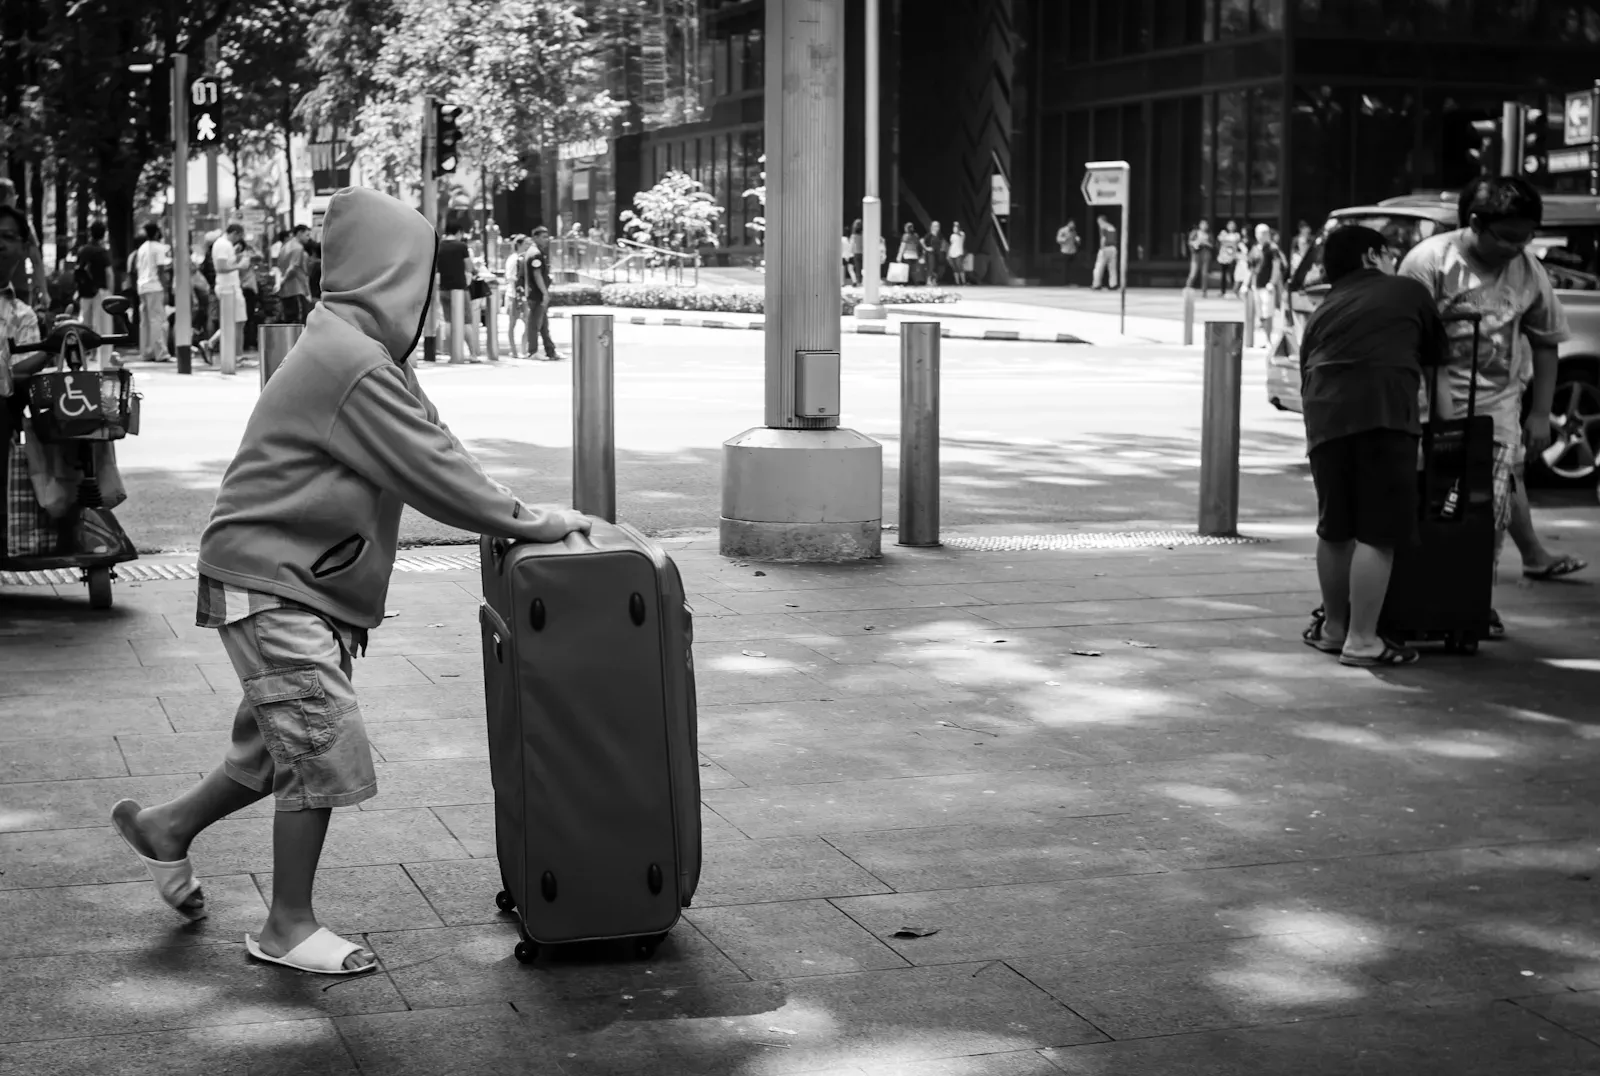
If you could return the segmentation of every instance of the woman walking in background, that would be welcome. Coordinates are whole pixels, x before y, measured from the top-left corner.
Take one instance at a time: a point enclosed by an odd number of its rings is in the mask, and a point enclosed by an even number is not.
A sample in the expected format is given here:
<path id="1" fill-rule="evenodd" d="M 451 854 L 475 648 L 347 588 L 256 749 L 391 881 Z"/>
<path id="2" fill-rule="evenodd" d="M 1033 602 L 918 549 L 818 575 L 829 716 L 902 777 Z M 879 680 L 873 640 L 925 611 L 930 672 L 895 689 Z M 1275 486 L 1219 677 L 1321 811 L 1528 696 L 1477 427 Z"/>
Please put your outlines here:
<path id="1" fill-rule="evenodd" d="M 948 259 L 956 285 L 965 286 L 967 282 L 966 275 L 966 236 L 959 221 L 953 221 L 948 247 Z"/>
<path id="2" fill-rule="evenodd" d="M 1199 286 L 1204 298 L 1208 289 L 1210 266 L 1213 243 L 1208 220 L 1201 219 L 1190 233 L 1188 240 L 1190 264 L 1186 287 L 1191 290 Z"/>
<path id="3" fill-rule="evenodd" d="M 891 282 L 896 282 L 892 279 L 898 275 L 901 279 L 897 282 L 915 284 L 921 283 L 921 246 L 914 223 L 908 221 L 904 226 L 897 261 L 907 267 L 900 274 L 891 269 Z"/>
<path id="4" fill-rule="evenodd" d="M 862 219 L 857 219 L 853 222 L 849 240 L 848 252 L 850 262 L 854 271 L 855 283 L 859 285 L 864 281 L 864 265 L 865 245 Z"/>

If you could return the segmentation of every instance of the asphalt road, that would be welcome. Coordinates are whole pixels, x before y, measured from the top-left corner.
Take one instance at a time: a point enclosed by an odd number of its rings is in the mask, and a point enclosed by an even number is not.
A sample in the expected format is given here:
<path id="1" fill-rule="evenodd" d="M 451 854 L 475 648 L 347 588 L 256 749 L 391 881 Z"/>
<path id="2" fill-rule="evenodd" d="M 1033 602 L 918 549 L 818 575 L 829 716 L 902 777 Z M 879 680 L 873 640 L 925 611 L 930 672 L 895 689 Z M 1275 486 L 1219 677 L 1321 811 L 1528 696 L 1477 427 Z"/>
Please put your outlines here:
<path id="1" fill-rule="evenodd" d="M 947 340 L 943 342 L 943 522 L 948 526 L 983 524 L 1096 523 L 1133 520 L 1191 523 L 1196 516 L 1201 408 L 1200 350 L 1159 346 L 1100 347 Z M 715 529 L 720 509 L 720 442 L 761 422 L 762 335 L 753 332 L 625 326 L 616 329 L 618 514 L 655 535 Z M 181 379 L 171 366 L 139 366 L 137 384 L 145 396 L 141 436 L 120 442 L 119 456 L 130 498 L 116 513 L 143 552 L 195 548 L 219 482 L 258 393 L 253 367 L 230 379 L 206 368 Z M 448 423 L 496 475 L 526 499 L 567 503 L 570 490 L 570 363 L 423 367 L 423 382 Z M 1241 518 L 1311 515 L 1314 509 L 1298 416 L 1277 413 L 1263 399 L 1263 360 L 1247 356 L 1242 419 Z M 846 334 L 844 341 L 844 423 L 885 443 L 884 522 L 897 517 L 898 340 Z M 406 543 L 461 541 L 468 536 L 409 513 L 401 534 Z"/>

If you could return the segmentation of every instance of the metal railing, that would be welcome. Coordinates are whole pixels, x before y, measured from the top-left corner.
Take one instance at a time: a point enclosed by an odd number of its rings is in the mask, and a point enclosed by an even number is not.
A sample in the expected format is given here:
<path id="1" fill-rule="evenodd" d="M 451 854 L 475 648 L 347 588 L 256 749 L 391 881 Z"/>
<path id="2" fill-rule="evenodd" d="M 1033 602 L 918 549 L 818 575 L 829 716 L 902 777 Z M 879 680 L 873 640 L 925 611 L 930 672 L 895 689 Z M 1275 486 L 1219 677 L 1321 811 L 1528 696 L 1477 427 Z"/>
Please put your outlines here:
<path id="1" fill-rule="evenodd" d="M 625 239 L 609 244 L 587 239 L 561 239 L 551 241 L 551 268 L 559 282 L 596 284 L 611 283 L 658 283 L 676 286 L 696 286 L 700 257 L 697 253 L 677 251 Z"/>

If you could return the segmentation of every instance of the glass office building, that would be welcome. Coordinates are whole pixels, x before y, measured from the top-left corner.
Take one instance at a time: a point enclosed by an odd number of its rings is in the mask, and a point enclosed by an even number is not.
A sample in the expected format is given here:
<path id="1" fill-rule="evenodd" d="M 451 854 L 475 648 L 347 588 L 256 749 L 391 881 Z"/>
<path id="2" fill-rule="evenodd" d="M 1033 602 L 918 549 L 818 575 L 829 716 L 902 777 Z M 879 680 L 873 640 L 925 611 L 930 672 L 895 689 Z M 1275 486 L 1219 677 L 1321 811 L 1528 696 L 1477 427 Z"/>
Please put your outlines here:
<path id="1" fill-rule="evenodd" d="M 892 237 L 907 223 L 962 221 L 992 283 L 1060 280 L 1056 230 L 1072 219 L 1093 246 L 1093 219 L 1079 188 L 1085 161 L 1121 159 L 1132 165 L 1130 257 L 1134 282 L 1177 282 L 1183 275 L 1186 235 L 1197 219 L 1271 224 L 1289 237 L 1301 219 L 1317 226 L 1330 210 L 1420 189 L 1457 187 L 1485 166 L 1481 124 L 1498 119 L 1503 101 L 1538 108 L 1549 148 L 1561 147 L 1561 99 L 1600 77 L 1600 0 L 880 0 L 882 15 L 882 167 L 885 232 Z M 671 168 L 695 175 L 724 209 L 721 256 L 744 259 L 760 253 L 750 223 L 761 207 L 743 192 L 761 184 L 765 0 L 655 0 L 637 9 L 639 24 L 613 65 L 615 92 L 633 103 L 589 181 L 560 179 L 562 218 L 590 222 L 603 196 L 610 217 Z M 844 220 L 859 216 L 862 154 L 863 0 L 846 0 Z M 1585 178 L 1540 177 L 1539 183 L 1557 188 Z M 588 207 L 572 201 L 572 190 L 589 192 Z"/>

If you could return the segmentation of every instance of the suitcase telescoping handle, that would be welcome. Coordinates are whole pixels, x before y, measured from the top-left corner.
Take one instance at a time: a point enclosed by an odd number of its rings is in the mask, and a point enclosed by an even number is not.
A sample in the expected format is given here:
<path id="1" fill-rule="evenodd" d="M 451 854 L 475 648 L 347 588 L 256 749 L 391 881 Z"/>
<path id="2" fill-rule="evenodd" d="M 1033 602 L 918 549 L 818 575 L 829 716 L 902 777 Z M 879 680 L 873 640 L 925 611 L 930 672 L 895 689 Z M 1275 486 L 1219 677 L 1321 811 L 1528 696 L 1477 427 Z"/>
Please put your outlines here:
<path id="1" fill-rule="evenodd" d="M 1469 381 L 1467 420 L 1463 425 L 1461 447 L 1461 473 L 1451 485 L 1440 518 L 1451 519 L 1455 517 L 1470 466 L 1470 437 L 1476 410 L 1477 384 L 1480 362 L 1482 313 L 1477 311 L 1464 311 L 1450 315 L 1445 321 L 1469 321 L 1472 326 L 1472 348 Z M 1427 376 L 1430 421 L 1424 433 L 1423 448 L 1425 464 L 1431 469 L 1434 452 L 1433 426 L 1437 412 L 1436 378 Z"/>

